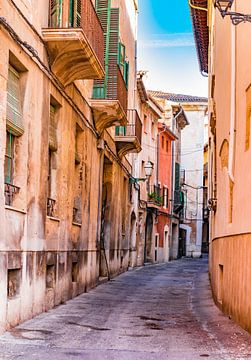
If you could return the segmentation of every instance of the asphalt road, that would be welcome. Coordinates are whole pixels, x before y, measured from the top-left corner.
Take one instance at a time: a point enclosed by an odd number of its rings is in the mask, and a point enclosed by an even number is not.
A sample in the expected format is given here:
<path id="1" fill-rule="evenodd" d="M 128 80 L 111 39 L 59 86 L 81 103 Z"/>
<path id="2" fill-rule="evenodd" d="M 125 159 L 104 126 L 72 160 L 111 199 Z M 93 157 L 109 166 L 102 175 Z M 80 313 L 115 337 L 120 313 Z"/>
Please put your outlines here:
<path id="1" fill-rule="evenodd" d="M 147 266 L 129 271 L 106 283 L 52 310 L 24 323 L 18 327 L 0 337 L 0 359 L 32 359 L 69 360 L 73 359 L 96 360 L 158 360 L 171 359 L 194 360 L 204 358 L 229 360 L 251 359 L 251 335 L 244 331 L 225 316 L 216 308 L 211 298 L 207 270 L 207 259 L 183 259 L 166 264 Z"/>

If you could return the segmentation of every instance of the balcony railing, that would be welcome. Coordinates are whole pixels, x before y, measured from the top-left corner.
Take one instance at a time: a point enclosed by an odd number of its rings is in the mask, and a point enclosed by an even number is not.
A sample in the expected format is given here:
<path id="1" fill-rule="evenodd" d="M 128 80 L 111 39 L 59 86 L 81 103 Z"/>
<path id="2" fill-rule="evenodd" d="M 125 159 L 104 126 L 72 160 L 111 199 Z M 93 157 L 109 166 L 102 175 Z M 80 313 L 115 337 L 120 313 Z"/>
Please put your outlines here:
<path id="1" fill-rule="evenodd" d="M 148 189 L 148 202 L 151 203 L 152 203 L 158 206 L 163 206 L 164 201 L 163 196 L 163 190 L 160 186 L 154 185 L 150 185 Z"/>
<path id="2" fill-rule="evenodd" d="M 17 193 L 19 193 L 20 189 L 20 188 L 12 184 L 6 183 L 5 184 L 4 190 L 5 198 L 5 205 L 12 206 L 14 198 Z"/>
<path id="3" fill-rule="evenodd" d="M 141 146 L 142 136 L 142 124 L 138 114 L 137 110 L 133 109 L 128 109 L 127 112 L 128 125 L 124 126 L 117 126 L 116 129 L 116 136 L 120 136 L 131 137 L 129 136 L 137 137 L 138 141 Z"/>
<path id="4" fill-rule="evenodd" d="M 49 198 L 47 198 L 47 216 L 51 217 L 55 217 L 55 210 L 56 204 L 56 200 Z"/>
<path id="5" fill-rule="evenodd" d="M 108 74 L 107 81 L 103 80 L 95 80 L 94 84 L 93 95 L 93 99 L 97 99 L 118 100 L 125 113 L 127 112 L 127 107 L 128 97 L 126 84 L 120 69 L 118 65 L 108 65 Z"/>
<path id="6" fill-rule="evenodd" d="M 76 11 L 70 11 L 69 21 L 68 28 L 78 28 L 82 29 L 89 43 L 93 49 L 101 64 L 103 65 L 104 61 L 104 42 L 103 29 L 98 16 L 96 12 L 95 8 L 91 0 L 81 0 L 80 4 L 80 8 L 76 9 Z M 62 0 L 62 9 L 54 12 L 52 11 L 49 18 L 49 28 L 63 28 L 62 23 L 62 15 L 61 15 L 64 10 L 64 6 L 66 2 L 70 4 L 70 0 Z M 55 0 L 50 0 L 51 8 Z"/>
<path id="7" fill-rule="evenodd" d="M 175 190 L 174 193 L 174 205 L 173 209 L 174 213 L 179 214 L 184 207 L 184 194 L 183 192 L 179 190 Z"/>

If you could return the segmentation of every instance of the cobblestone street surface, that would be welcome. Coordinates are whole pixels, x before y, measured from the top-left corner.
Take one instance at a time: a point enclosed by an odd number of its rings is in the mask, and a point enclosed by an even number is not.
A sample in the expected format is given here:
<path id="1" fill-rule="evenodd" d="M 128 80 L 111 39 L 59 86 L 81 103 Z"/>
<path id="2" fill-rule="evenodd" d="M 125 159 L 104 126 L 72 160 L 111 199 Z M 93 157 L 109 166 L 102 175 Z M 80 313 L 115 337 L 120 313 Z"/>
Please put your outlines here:
<path id="1" fill-rule="evenodd" d="M 204 358 L 219 359 L 251 359 L 251 336 L 232 322 L 228 317 L 223 315 L 215 306 L 211 298 L 207 270 L 207 259 L 183 259 L 166 264 L 148 266 L 129 271 L 107 283 L 101 285 L 91 291 L 68 302 L 23 324 L 0 337 L 0 344 L 1 348 L 0 359 L 84 359 L 89 360 L 110 359 L 126 360 L 177 359 L 192 360 Z"/>

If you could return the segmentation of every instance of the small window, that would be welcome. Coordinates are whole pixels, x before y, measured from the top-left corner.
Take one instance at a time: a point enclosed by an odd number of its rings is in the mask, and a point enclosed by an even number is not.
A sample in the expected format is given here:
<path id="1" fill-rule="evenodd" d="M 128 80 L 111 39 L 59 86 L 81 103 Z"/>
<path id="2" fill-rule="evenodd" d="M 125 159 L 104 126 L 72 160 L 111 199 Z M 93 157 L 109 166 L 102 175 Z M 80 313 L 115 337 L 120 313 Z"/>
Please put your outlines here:
<path id="1" fill-rule="evenodd" d="M 147 116 L 148 115 L 144 114 L 144 131 L 147 135 L 148 131 L 148 125 Z"/>
<path id="2" fill-rule="evenodd" d="M 24 130 L 22 114 L 21 102 L 20 81 L 20 75 L 10 64 L 9 66 L 8 74 L 7 89 L 7 130 L 11 131 L 15 135 L 19 136 L 23 134 Z"/>
<path id="3" fill-rule="evenodd" d="M 55 265 L 47 265 L 46 270 L 46 288 L 49 289 L 53 289 L 55 285 Z"/>
<path id="4" fill-rule="evenodd" d="M 9 269 L 8 272 L 8 278 L 7 289 L 8 299 L 11 299 L 19 295 L 20 293 L 21 274 L 21 269 Z"/>
<path id="5" fill-rule="evenodd" d="M 13 172 L 14 162 L 14 149 L 15 137 L 11 132 L 7 131 L 6 132 L 6 145 L 5 160 L 4 171 L 5 179 L 5 183 L 12 184 L 13 184 L 13 176 L 14 170 Z"/>
<path id="6" fill-rule="evenodd" d="M 79 268 L 78 262 L 72 262 L 72 282 L 76 283 L 78 282 L 78 278 Z"/>
<path id="7" fill-rule="evenodd" d="M 163 189 L 163 207 L 168 208 L 168 189 L 169 188 L 165 187 Z"/>
<path id="8" fill-rule="evenodd" d="M 153 141 L 155 138 L 155 128 L 154 123 L 152 120 L 151 127 L 151 134 Z"/>
<path id="9" fill-rule="evenodd" d="M 169 143 L 167 139 L 166 142 L 166 152 L 168 152 Z"/>
<path id="10" fill-rule="evenodd" d="M 164 136 L 162 136 L 162 148 L 164 148 L 165 140 Z"/>

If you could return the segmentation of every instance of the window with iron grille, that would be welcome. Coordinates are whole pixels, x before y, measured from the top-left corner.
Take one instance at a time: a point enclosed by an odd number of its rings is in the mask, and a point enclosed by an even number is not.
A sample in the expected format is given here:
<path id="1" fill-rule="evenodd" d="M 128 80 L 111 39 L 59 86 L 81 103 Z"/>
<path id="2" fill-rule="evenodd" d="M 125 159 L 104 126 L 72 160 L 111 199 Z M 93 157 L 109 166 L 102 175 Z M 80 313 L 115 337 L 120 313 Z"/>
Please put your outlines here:
<path id="1" fill-rule="evenodd" d="M 80 27 L 81 25 L 81 20 L 82 4 L 82 0 L 71 0 L 70 9 L 70 22 L 72 27 Z"/>

